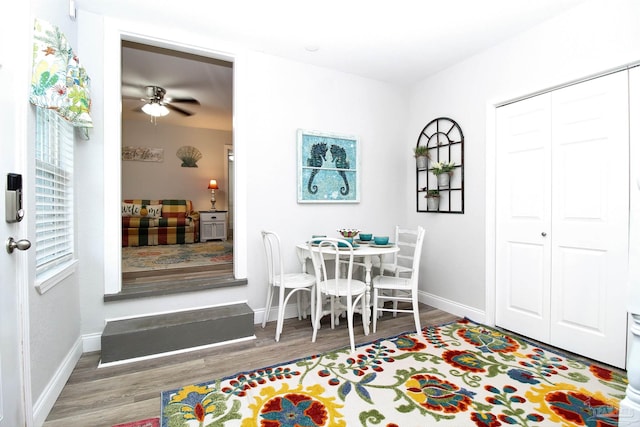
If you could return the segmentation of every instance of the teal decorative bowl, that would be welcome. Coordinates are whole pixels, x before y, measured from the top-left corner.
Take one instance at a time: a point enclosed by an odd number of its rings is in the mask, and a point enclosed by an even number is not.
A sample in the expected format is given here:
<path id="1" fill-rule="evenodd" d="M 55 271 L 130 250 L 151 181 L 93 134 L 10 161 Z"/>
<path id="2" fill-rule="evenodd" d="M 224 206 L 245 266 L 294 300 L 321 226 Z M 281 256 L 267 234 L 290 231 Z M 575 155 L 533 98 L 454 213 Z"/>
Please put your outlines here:
<path id="1" fill-rule="evenodd" d="M 368 233 L 367 234 L 363 233 L 359 233 L 359 239 L 363 241 L 369 241 L 372 239 L 373 235 Z"/>
<path id="2" fill-rule="evenodd" d="M 374 239 L 374 243 L 377 245 L 387 245 L 389 241 L 389 237 L 387 236 L 375 236 Z"/>

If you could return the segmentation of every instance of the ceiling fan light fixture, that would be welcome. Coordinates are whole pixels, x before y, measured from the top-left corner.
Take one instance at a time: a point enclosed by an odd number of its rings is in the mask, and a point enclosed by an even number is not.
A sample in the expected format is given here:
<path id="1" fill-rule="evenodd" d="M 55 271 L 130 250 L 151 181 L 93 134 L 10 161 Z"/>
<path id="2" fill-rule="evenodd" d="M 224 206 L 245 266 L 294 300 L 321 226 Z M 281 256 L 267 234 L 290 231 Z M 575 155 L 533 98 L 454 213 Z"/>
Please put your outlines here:
<path id="1" fill-rule="evenodd" d="M 166 116 L 171 111 L 167 107 L 156 102 L 151 102 L 142 106 L 142 111 L 149 115 L 153 117 L 159 117 Z"/>

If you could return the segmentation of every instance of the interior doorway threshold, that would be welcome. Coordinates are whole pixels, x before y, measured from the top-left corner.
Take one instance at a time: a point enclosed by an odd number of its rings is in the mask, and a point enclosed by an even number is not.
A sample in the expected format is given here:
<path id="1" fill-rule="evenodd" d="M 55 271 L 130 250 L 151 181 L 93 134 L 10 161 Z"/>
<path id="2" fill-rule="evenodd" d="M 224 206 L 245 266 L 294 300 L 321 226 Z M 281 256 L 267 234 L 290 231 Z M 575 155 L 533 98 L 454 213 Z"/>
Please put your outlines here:
<path id="1" fill-rule="evenodd" d="M 243 286 L 247 284 L 247 279 L 236 279 L 233 275 L 232 267 L 223 269 L 203 270 L 191 270 L 183 269 L 171 272 L 164 270 L 155 275 L 151 274 L 139 275 L 124 275 L 121 293 L 104 295 L 104 302 L 151 297 L 199 291 L 211 289 L 235 286 Z"/>

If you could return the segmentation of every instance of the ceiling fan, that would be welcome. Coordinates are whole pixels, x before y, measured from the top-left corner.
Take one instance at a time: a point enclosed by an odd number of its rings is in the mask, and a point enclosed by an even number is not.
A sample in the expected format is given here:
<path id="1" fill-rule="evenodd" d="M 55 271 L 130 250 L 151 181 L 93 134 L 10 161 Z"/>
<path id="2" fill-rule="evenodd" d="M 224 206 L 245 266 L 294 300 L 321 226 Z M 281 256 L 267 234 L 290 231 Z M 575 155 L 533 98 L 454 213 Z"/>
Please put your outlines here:
<path id="1" fill-rule="evenodd" d="M 191 116 L 196 114 L 173 104 L 178 103 L 185 103 L 197 105 L 200 105 L 199 101 L 190 97 L 176 98 L 166 97 L 166 90 L 159 86 L 146 86 L 145 91 L 146 97 L 142 98 L 130 97 L 126 96 L 123 98 L 134 99 L 139 99 L 146 103 L 137 110 L 139 110 L 154 117 L 166 116 L 170 110 L 181 114 L 185 116 Z"/>

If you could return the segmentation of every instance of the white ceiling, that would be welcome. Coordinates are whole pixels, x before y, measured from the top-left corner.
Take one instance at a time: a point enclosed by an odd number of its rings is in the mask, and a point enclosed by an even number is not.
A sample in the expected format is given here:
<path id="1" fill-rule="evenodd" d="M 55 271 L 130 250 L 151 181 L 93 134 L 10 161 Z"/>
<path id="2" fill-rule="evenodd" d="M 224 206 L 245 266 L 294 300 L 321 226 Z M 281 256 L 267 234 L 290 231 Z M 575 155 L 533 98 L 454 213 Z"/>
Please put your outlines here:
<path id="1" fill-rule="evenodd" d="M 224 2 L 211 0 L 76 0 L 76 8 L 123 19 L 148 22 L 167 28 L 167 39 L 171 39 L 171 30 L 178 28 L 220 39 L 266 53 L 408 87 L 433 74 L 588 0 L 400 0 L 393 2 L 378 0 L 229 0 Z M 165 85 L 169 95 L 174 95 L 172 86 L 175 82 L 175 89 L 197 85 L 195 81 L 201 73 L 173 74 Z M 202 100 L 203 96 L 188 94 Z"/>

